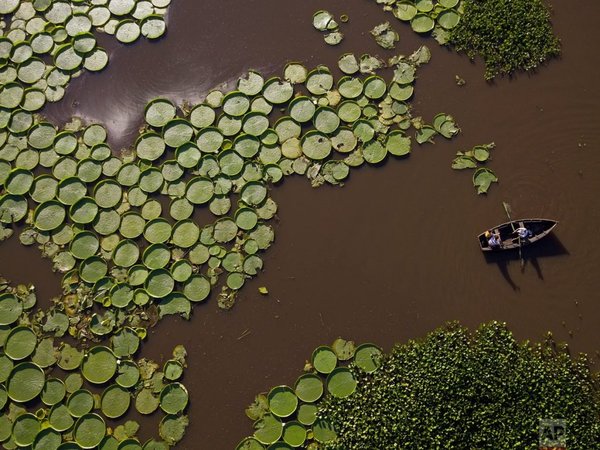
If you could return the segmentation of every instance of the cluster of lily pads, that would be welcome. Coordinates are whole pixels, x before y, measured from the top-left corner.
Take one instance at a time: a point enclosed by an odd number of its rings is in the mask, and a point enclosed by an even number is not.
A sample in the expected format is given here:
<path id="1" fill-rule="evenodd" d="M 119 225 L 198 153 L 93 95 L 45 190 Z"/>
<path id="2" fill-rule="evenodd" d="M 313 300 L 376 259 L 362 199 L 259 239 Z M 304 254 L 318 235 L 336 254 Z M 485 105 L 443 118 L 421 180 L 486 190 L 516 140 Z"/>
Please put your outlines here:
<path id="1" fill-rule="evenodd" d="M 324 37 L 325 44 L 336 45 L 342 42 L 344 35 L 339 29 L 339 25 L 332 14 L 328 11 L 324 10 L 319 10 L 313 14 L 313 25 L 316 30 L 326 33 Z M 341 22 L 347 22 L 349 17 L 345 14 L 339 17 Z"/>
<path id="2" fill-rule="evenodd" d="M 28 447 L 33 450 L 78 449 L 100 448 L 104 450 L 167 449 L 183 438 L 188 418 L 183 414 L 188 404 L 188 391 L 179 381 L 186 365 L 186 350 L 178 345 L 173 352 L 173 358 L 167 361 L 161 371 L 159 365 L 148 359 L 133 359 L 146 330 L 124 327 L 113 335 L 109 346 L 97 345 L 81 350 L 65 342 L 55 343 L 55 333 L 39 323 L 33 310 L 37 302 L 34 287 L 22 285 L 12 287 L 2 280 L 0 285 L 0 441 L 5 449 Z M 115 420 L 123 418 L 133 402 L 138 413 L 148 415 L 160 409 L 164 414 L 159 427 L 160 440 L 151 439 L 142 446 L 135 436 L 139 426 L 135 421 L 128 421 L 113 428 L 107 427 L 105 419 Z"/>
<path id="3" fill-rule="evenodd" d="M 487 192 L 492 183 L 499 182 L 493 170 L 486 167 L 480 167 L 480 165 L 486 163 L 490 158 L 490 151 L 496 146 L 493 142 L 488 144 L 480 145 L 474 147 L 470 150 L 463 152 L 458 150 L 457 156 L 452 162 L 452 168 L 456 170 L 471 169 L 475 169 L 472 177 L 473 183 L 479 195 Z"/>
<path id="4" fill-rule="evenodd" d="M 377 44 L 383 48 L 388 49 L 392 49 L 395 47 L 395 43 L 399 40 L 399 35 L 392 27 L 389 22 L 385 22 L 374 27 L 370 32 L 370 33 L 374 38 Z"/>
<path id="5" fill-rule="evenodd" d="M 423 34 L 430 33 L 441 44 L 447 43 L 450 31 L 456 27 L 460 21 L 461 17 L 464 12 L 464 4 L 463 0 L 377 0 L 377 3 L 383 4 L 384 10 L 391 11 L 397 19 L 410 23 L 411 27 L 415 32 Z"/>
<path id="6" fill-rule="evenodd" d="M 193 305 L 206 299 L 223 274 L 224 282 L 218 299 L 220 307 L 231 308 L 237 291 L 264 267 L 260 254 L 274 242 L 274 230 L 268 223 L 278 211 L 275 202 L 269 196 L 269 186 L 292 174 L 306 175 L 314 186 L 343 183 L 352 167 L 381 163 L 388 155 L 405 156 L 411 151 L 411 138 L 406 132 L 413 127 L 418 144 L 429 142 L 436 133 L 449 139 L 459 131 L 450 115 L 437 115 L 433 126 L 425 125 L 421 118 L 411 116 L 409 100 L 413 93 L 417 67 L 429 60 L 429 50 L 424 46 L 408 57 L 398 56 L 385 62 L 367 54 L 357 59 L 352 53 L 341 56 L 338 66 L 346 75 L 336 81 L 328 67 L 320 66 L 310 71 L 299 63 L 288 63 L 283 76 L 266 79 L 255 71 L 240 78 L 236 90 L 229 92 L 211 91 L 203 103 L 178 107 L 166 98 L 153 99 L 144 110 L 146 122 L 132 148 L 114 157 L 104 127 L 98 124 L 85 126 L 75 119 L 61 130 L 39 117 L 17 134 L 7 127 L 0 131 L 0 234 L 5 238 L 13 234 L 15 224 L 24 225 L 18 237 L 24 245 L 37 245 L 45 256 L 53 260 L 55 270 L 62 273 L 64 294 L 46 316 L 47 324 L 71 322 L 68 331 L 73 336 L 91 338 L 109 335 L 125 324 L 141 328 L 167 314 L 180 314 L 188 318 Z M 197 223 L 198 212 L 208 209 L 216 221 L 202 226 Z M 373 72 L 384 66 L 394 69 L 390 83 Z M 270 113 L 276 108 L 285 113 L 275 121 Z"/>
<path id="7" fill-rule="evenodd" d="M 156 39 L 164 34 L 166 27 L 163 17 L 171 0 L 94 0 L 90 2 L 39 0 L 30 1 L 16 0 L 3 0 L 0 4 L 0 94 L 0 124 L 15 134 L 26 132 L 34 122 L 33 112 L 40 110 L 46 102 L 56 102 L 64 96 L 65 89 L 71 78 L 79 76 L 82 70 L 101 71 L 108 63 L 108 53 L 97 44 L 93 30 L 115 35 L 118 40 L 130 44 L 142 35 L 150 39 Z"/>
<path id="8" fill-rule="evenodd" d="M 273 387 L 269 392 L 257 395 L 253 404 L 246 409 L 247 416 L 254 421 L 255 432 L 252 436 L 246 438 L 239 443 L 236 450 L 283 450 L 295 448 L 317 448 L 321 444 L 334 441 L 337 436 L 336 431 L 328 421 L 318 416 L 319 403 L 329 396 L 341 399 L 346 398 L 353 394 L 357 386 L 356 372 L 372 374 L 380 367 L 381 349 L 374 344 L 366 343 L 356 347 L 354 342 L 338 338 L 329 346 L 321 346 L 315 349 L 304 369 L 305 373 L 298 378 L 293 388 L 285 385 Z"/>

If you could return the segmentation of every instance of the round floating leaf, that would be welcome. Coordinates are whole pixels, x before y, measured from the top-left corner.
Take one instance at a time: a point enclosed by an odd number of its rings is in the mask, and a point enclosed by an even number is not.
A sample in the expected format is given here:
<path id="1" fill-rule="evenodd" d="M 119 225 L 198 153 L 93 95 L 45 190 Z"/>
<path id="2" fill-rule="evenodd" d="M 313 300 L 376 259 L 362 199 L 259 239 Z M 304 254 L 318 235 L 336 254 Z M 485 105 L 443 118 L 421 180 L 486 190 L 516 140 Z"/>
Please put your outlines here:
<path id="1" fill-rule="evenodd" d="M 134 329 L 127 327 L 116 333 L 112 338 L 112 345 L 114 354 L 118 357 L 123 357 L 127 356 L 132 355 L 139 349 L 140 339 Z"/>
<path id="2" fill-rule="evenodd" d="M 261 92 L 262 88 L 264 84 L 264 80 L 262 76 L 258 73 L 253 71 L 249 71 L 247 75 L 238 79 L 238 89 L 240 92 L 249 96 L 254 96 Z"/>
<path id="3" fill-rule="evenodd" d="M 14 366 L 14 362 L 9 357 L 2 353 L 0 353 L 0 382 L 4 383 L 7 379 Z M 4 335 L 3 338 L 4 340 Z"/>
<path id="4" fill-rule="evenodd" d="M 318 419 L 313 425 L 312 429 L 313 431 L 314 439 L 318 442 L 322 443 L 326 443 L 334 441 L 337 437 L 335 430 L 329 422 L 324 419 Z"/>
<path id="5" fill-rule="evenodd" d="M 304 425 L 309 426 L 315 422 L 318 409 L 316 405 L 312 404 L 301 404 L 298 409 L 297 417 L 298 421 Z"/>
<path id="6" fill-rule="evenodd" d="M 357 59 L 355 55 L 351 53 L 346 53 L 340 57 L 338 61 L 338 65 L 341 71 L 345 73 L 350 75 L 354 74 L 359 71 L 359 64 Z"/>
<path id="7" fill-rule="evenodd" d="M 67 406 L 63 403 L 58 403 L 53 406 L 50 411 L 48 416 L 49 424 L 53 429 L 59 432 L 65 431 L 71 428 L 74 422 L 74 421 L 68 410 Z"/>
<path id="8" fill-rule="evenodd" d="M 72 255 L 76 258 L 81 259 L 85 259 L 95 255 L 99 248 L 100 244 L 98 238 L 94 233 L 87 231 L 83 231 L 75 235 L 72 240 L 69 248 Z"/>
<path id="9" fill-rule="evenodd" d="M 88 391 L 84 389 L 80 389 L 72 393 L 69 397 L 67 401 L 67 407 L 70 413 L 74 417 L 81 417 L 88 413 L 93 409 L 94 405 L 94 399 L 92 394 Z"/>
<path id="10" fill-rule="evenodd" d="M 189 300 L 193 302 L 198 302 L 202 301 L 206 299 L 210 293 L 211 287 L 209 280 L 204 277 L 200 275 L 195 275 L 190 278 L 185 284 L 183 290 L 185 297 Z"/>
<path id="11" fill-rule="evenodd" d="M 270 390 L 268 397 L 269 403 L 269 408 L 272 413 L 279 417 L 288 417 L 296 410 L 298 403 L 298 398 L 291 388 L 287 386 L 278 386 Z"/>
<path id="12" fill-rule="evenodd" d="M 163 388 L 160 394 L 160 406 L 163 411 L 168 414 L 177 414 L 183 411 L 187 405 L 189 397 L 187 390 L 181 383 L 174 382 L 169 384 Z"/>
<path id="13" fill-rule="evenodd" d="M 306 82 L 306 86 L 309 92 L 315 95 L 323 95 L 333 88 L 334 81 L 333 77 L 330 72 L 328 68 L 322 66 L 315 69 L 309 73 Z"/>
<path id="14" fill-rule="evenodd" d="M 6 386 L 9 398 L 14 401 L 22 403 L 30 401 L 40 394 L 45 384 L 45 376 L 43 371 L 40 367 L 33 363 L 25 362 L 17 365 L 12 369 L 6 382 Z"/>
<path id="15" fill-rule="evenodd" d="M 254 436 L 261 443 L 268 445 L 274 443 L 282 436 L 283 428 L 282 422 L 276 417 L 270 414 L 266 414 L 254 424 L 255 429 Z"/>
<path id="16" fill-rule="evenodd" d="M 302 150 L 305 155 L 310 158 L 316 160 L 322 160 L 328 157 L 330 154 L 332 146 L 330 139 L 324 134 L 318 131 L 313 130 L 306 133 L 301 140 Z"/>
<path id="17" fill-rule="evenodd" d="M 371 373 L 375 371 L 380 367 L 381 363 L 381 359 L 383 354 L 380 348 L 373 344 L 366 343 L 357 347 L 355 354 L 355 361 L 356 365 L 367 373 Z"/>
<path id="18" fill-rule="evenodd" d="M 409 154 L 411 149 L 411 141 L 410 137 L 404 136 L 401 131 L 396 130 L 389 133 L 386 139 L 385 147 L 388 152 L 393 155 L 398 156 L 403 156 Z"/>
<path id="19" fill-rule="evenodd" d="M 66 216 L 66 212 L 63 206 L 57 201 L 46 201 L 48 202 L 41 203 L 35 210 L 33 218 L 35 227 L 42 231 L 50 231 L 54 230 L 64 223 Z"/>
<path id="20" fill-rule="evenodd" d="M 307 431 L 305 427 L 300 423 L 296 421 L 292 421 L 285 424 L 283 432 L 283 440 L 288 444 L 293 447 L 300 447 L 305 442 L 307 435 Z"/>
<path id="21" fill-rule="evenodd" d="M 479 162 L 484 162 L 488 160 L 490 155 L 490 153 L 488 149 L 484 147 L 479 146 L 473 148 L 473 155 L 475 159 Z"/>
<path id="22" fill-rule="evenodd" d="M 166 242 L 170 238 L 172 234 L 172 227 L 166 220 L 161 218 L 157 218 L 147 223 L 144 230 L 144 236 L 148 242 L 155 244 L 160 243 Z"/>
<path id="23" fill-rule="evenodd" d="M 81 225 L 92 223 L 98 214 L 99 208 L 93 199 L 89 197 L 83 197 L 77 201 L 70 207 L 69 211 L 69 215 L 72 221 L 78 224 L 83 224 Z"/>
<path id="24" fill-rule="evenodd" d="M 77 369 L 80 365 L 84 355 L 83 351 L 79 351 L 79 350 L 73 347 L 66 343 L 61 350 L 60 357 L 58 362 L 58 366 L 64 370 L 72 370 Z"/>
<path id="25" fill-rule="evenodd" d="M 338 127 L 340 123 L 340 118 L 334 110 L 328 107 L 319 107 L 315 113 L 313 121 L 316 129 L 321 132 L 326 134 L 330 134 L 334 132 Z"/>
<path id="26" fill-rule="evenodd" d="M 364 90 L 365 96 L 371 99 L 378 99 L 384 96 L 387 90 L 387 86 L 385 82 L 381 77 L 377 76 L 369 76 L 364 82 Z"/>
<path id="27" fill-rule="evenodd" d="M 327 390 L 334 396 L 340 398 L 344 398 L 350 395 L 356 390 L 357 382 L 350 370 L 344 367 L 338 367 L 329 374 L 327 380 Z"/>
<path id="28" fill-rule="evenodd" d="M 26 413 L 17 417 L 14 422 L 12 432 L 12 436 L 15 443 L 20 447 L 25 447 L 30 445 L 34 442 L 35 438 L 42 428 L 39 419 L 34 414 Z"/>
<path id="29" fill-rule="evenodd" d="M 64 383 L 60 379 L 54 378 L 50 378 L 46 380 L 43 390 L 41 394 L 41 399 L 44 404 L 48 406 L 52 406 L 62 401 L 66 394 L 66 389 Z"/>
<path id="30" fill-rule="evenodd" d="M 114 419 L 123 416 L 127 411 L 130 405 L 131 400 L 131 396 L 128 390 L 118 385 L 115 384 L 108 387 L 103 393 L 101 399 L 101 408 L 102 412 L 106 417 Z"/>
<path id="31" fill-rule="evenodd" d="M 54 340 L 53 338 L 46 338 L 41 340 L 39 344 L 38 344 L 32 357 L 32 362 L 33 362 L 42 368 L 46 368 L 51 366 L 55 364 L 57 360 L 55 353 Z"/>
<path id="32" fill-rule="evenodd" d="M 187 184 L 186 189 L 186 193 L 185 195 L 188 201 L 189 201 L 193 204 L 203 204 L 208 202 L 213 197 L 214 193 L 214 186 L 211 180 L 207 178 L 201 177 L 195 177 Z"/>
<path id="33" fill-rule="evenodd" d="M 117 384 L 125 388 L 129 388 L 135 385 L 138 381 L 140 377 L 139 370 L 135 362 L 128 360 L 124 360 L 120 362 L 118 369 L 118 375 L 116 379 Z"/>
<path id="34" fill-rule="evenodd" d="M 147 17 L 142 21 L 141 25 L 141 29 L 142 33 L 146 38 L 151 39 L 157 39 L 165 33 L 166 27 L 164 20 L 161 16 L 157 15 L 152 15 Z"/>
<path id="35" fill-rule="evenodd" d="M 4 186 L 7 192 L 14 195 L 19 195 L 26 194 L 30 189 L 33 183 L 34 179 L 33 174 L 28 170 L 20 168 L 16 168 L 10 172 L 7 179 L 4 184 Z"/>
<path id="36" fill-rule="evenodd" d="M 74 427 L 73 434 L 75 441 L 82 449 L 91 449 L 98 446 L 106 434 L 106 426 L 104 421 L 98 414 L 87 414 L 81 417 L 80 417 Z"/>
<path id="37" fill-rule="evenodd" d="M 157 269 L 151 271 L 148 275 L 145 285 L 146 292 L 152 297 L 157 298 L 161 298 L 166 296 L 172 292 L 174 287 L 174 281 L 170 274 L 171 273 L 164 269 Z"/>
<path id="38" fill-rule="evenodd" d="M 85 356 L 82 362 L 82 373 L 87 380 L 95 384 L 101 384 L 110 380 L 115 373 L 117 368 L 117 360 L 113 352 L 109 348 L 101 346 L 95 346 Z"/>
<path id="39" fill-rule="evenodd" d="M 173 233 L 172 240 L 173 244 L 179 247 L 186 248 L 190 248 L 197 242 L 200 235 L 200 230 L 198 226 L 191 220 L 185 220 L 176 223 L 173 228 Z"/>
<path id="40" fill-rule="evenodd" d="M 411 26 L 414 31 L 420 33 L 426 33 L 432 30 L 435 26 L 435 22 L 429 15 L 425 14 L 416 14 L 411 20 Z"/>
<path id="41" fill-rule="evenodd" d="M 478 168 L 473 175 L 473 184 L 477 189 L 477 194 L 487 193 L 487 191 L 493 182 L 498 182 L 498 179 L 494 173 L 491 169 L 483 168 Z"/>
<path id="42" fill-rule="evenodd" d="M 163 155 L 166 148 L 166 144 L 162 137 L 156 133 L 152 132 L 148 132 L 139 136 L 135 144 L 136 151 L 139 157 L 146 160 L 153 161 L 159 158 Z"/>
<path id="43" fill-rule="evenodd" d="M 24 326 L 20 326 L 11 330 L 11 331 L 8 335 L 4 344 L 4 350 L 5 354 L 15 361 L 23 359 L 31 355 L 35 349 L 37 344 L 37 338 L 34 332 L 28 327 Z"/>
<path id="44" fill-rule="evenodd" d="M 58 449 L 62 441 L 62 437 L 60 433 L 50 428 L 46 428 L 39 433 L 37 435 L 32 446 L 32 450 L 54 450 Z"/>
<path id="45" fill-rule="evenodd" d="M 331 348 L 324 346 L 320 346 L 313 352 L 311 360 L 314 368 L 319 372 L 324 374 L 328 374 L 332 372 L 337 365 L 337 357 Z"/>
<path id="46" fill-rule="evenodd" d="M 82 279 L 83 280 L 89 283 L 94 283 L 104 277 L 108 271 L 108 268 L 106 263 L 102 258 L 98 257 L 89 257 L 82 262 L 79 269 L 79 273 Z"/>
<path id="47" fill-rule="evenodd" d="M 393 11 L 394 15 L 399 19 L 405 21 L 409 21 L 414 18 L 418 11 L 414 4 L 406 2 L 398 2 L 395 9 Z"/>
<path id="48" fill-rule="evenodd" d="M 276 104 L 281 104 L 286 102 L 292 98 L 294 91 L 293 87 L 290 82 L 282 80 L 278 78 L 270 78 L 265 84 L 263 90 L 263 95 L 265 99 L 271 103 Z"/>
<path id="49" fill-rule="evenodd" d="M 172 381 L 178 380 L 183 374 L 183 368 L 182 364 L 175 360 L 168 360 L 165 364 L 163 370 L 165 378 Z"/>
<path id="50" fill-rule="evenodd" d="M 130 267 L 134 265 L 138 260 L 140 256 L 140 252 L 139 248 L 135 242 L 131 240 L 122 240 L 114 249 L 112 257 L 114 264 L 121 267 Z"/>
<path id="51" fill-rule="evenodd" d="M 360 106 L 356 102 L 349 100 L 343 102 L 339 105 L 337 113 L 340 119 L 348 123 L 352 123 L 359 119 L 362 113 Z"/>
<path id="52" fill-rule="evenodd" d="M 458 24 L 460 20 L 460 15 L 457 11 L 450 9 L 442 12 L 437 18 L 437 23 L 445 29 L 449 30 L 455 28 Z"/>
<path id="53" fill-rule="evenodd" d="M 372 140 L 366 144 L 363 149 L 363 156 L 365 160 L 369 163 L 374 164 L 378 163 L 384 160 L 387 154 L 387 149 L 380 142 L 376 140 Z"/>
<path id="54" fill-rule="evenodd" d="M 23 305 L 21 301 L 14 295 L 9 293 L 0 294 L 0 325 L 9 325 L 13 323 L 18 319 L 21 314 L 23 310 Z"/>
<path id="55" fill-rule="evenodd" d="M 249 182 L 251 183 L 246 183 L 242 189 L 240 196 L 242 201 L 248 205 L 253 206 L 257 206 L 261 204 L 265 199 L 267 195 L 267 189 L 265 185 L 259 182 Z"/>
<path id="56" fill-rule="evenodd" d="M 295 387 L 295 393 L 299 399 L 304 402 L 311 403 L 317 401 L 323 393 L 324 387 L 320 377 L 312 374 L 305 374 L 298 378 Z"/>
<path id="57" fill-rule="evenodd" d="M 190 141 L 193 136 L 194 132 L 193 128 L 187 120 L 179 118 L 169 121 L 163 128 L 163 138 L 166 144 L 172 148 L 176 148 Z"/>

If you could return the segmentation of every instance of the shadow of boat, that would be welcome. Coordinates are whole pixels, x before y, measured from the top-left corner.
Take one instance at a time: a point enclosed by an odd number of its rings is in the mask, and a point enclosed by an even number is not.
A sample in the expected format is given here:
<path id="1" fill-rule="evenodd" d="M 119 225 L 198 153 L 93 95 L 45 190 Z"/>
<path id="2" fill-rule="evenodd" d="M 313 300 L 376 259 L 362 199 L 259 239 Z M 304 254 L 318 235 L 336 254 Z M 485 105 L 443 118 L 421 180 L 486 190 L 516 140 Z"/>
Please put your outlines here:
<path id="1" fill-rule="evenodd" d="M 522 255 L 524 263 L 523 270 L 529 263 L 534 269 L 539 279 L 544 280 L 543 273 L 538 259 L 543 258 L 560 256 L 569 254 L 568 250 L 554 234 L 550 234 L 544 239 L 529 246 L 522 247 Z M 520 264 L 519 249 L 510 250 L 494 252 L 485 252 L 484 257 L 487 264 L 496 264 L 505 279 L 516 292 L 520 289 L 512 279 L 508 270 L 508 266 L 512 263 Z"/>

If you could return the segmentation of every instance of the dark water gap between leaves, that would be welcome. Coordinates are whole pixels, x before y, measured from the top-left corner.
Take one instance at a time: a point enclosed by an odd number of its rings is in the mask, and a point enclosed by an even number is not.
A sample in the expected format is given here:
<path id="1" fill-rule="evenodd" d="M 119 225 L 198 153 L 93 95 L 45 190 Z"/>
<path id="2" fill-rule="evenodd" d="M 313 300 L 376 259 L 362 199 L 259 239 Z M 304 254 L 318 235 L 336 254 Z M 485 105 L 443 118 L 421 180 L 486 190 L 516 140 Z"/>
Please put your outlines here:
<path id="1" fill-rule="evenodd" d="M 388 19 L 401 36 L 396 52 L 407 54 L 426 42 L 434 56 L 416 83 L 415 113 L 430 121 L 438 111 L 454 115 L 463 132 L 450 143 L 438 139 L 435 145 L 415 146 L 411 157 L 353 171 L 345 187 L 312 189 L 306 180 L 293 177 L 271 191 L 280 208 L 275 243 L 265 256 L 265 272 L 245 285 L 233 311 L 218 311 L 214 294 L 205 305 L 197 305 L 189 322 L 169 317 L 152 330 L 140 356 L 168 357 L 174 345 L 181 343 L 188 349 L 190 367 L 183 379 L 191 394 L 190 427 L 180 449 L 231 449 L 252 428 L 243 411 L 255 394 L 277 384 L 293 383 L 313 348 L 341 336 L 359 341 L 374 341 L 388 350 L 393 343 L 421 336 L 446 321 L 457 319 L 470 327 L 491 319 L 506 320 L 519 338 L 540 339 L 549 329 L 575 351 L 585 351 L 595 356 L 598 344 L 600 242 L 592 238 L 600 226 L 600 208 L 595 194 L 600 191 L 600 131 L 598 121 L 600 54 L 591 50 L 591 44 L 600 38 L 600 30 L 594 25 L 600 5 L 585 0 L 576 8 L 564 0 L 554 2 L 554 24 L 563 44 L 563 56 L 532 76 L 523 75 L 486 84 L 482 67 L 415 34 L 372 1 L 310 0 L 302 2 L 271 0 L 179 1 L 171 7 L 167 37 L 155 43 L 141 41 L 128 47 L 103 38 L 102 44 L 110 50 L 110 65 L 100 74 L 85 74 L 71 83 L 64 100 L 47 108 L 44 114 L 62 124 L 73 114 L 107 124 L 115 150 L 129 145 L 136 134 L 146 101 L 157 96 L 198 101 L 212 88 L 231 82 L 248 69 L 258 69 L 266 75 L 279 74 L 287 60 L 303 61 L 308 67 L 323 63 L 334 69 L 339 56 L 346 52 L 394 55 L 377 47 L 367 30 Z M 478 249 L 475 235 L 490 226 L 505 221 L 501 201 L 510 202 L 515 216 L 546 216 L 560 221 L 555 240 L 524 251 L 525 269 L 522 273 L 517 254 L 486 259 Z M 37 250 L 22 247 L 15 236 L 0 246 L 0 274 L 16 281 L 36 281 L 40 298 L 57 294 L 59 289 L 49 261 L 38 259 Z M 492 187 L 487 198 L 475 196 L 469 174 L 453 172 L 449 165 L 456 151 L 491 141 L 497 144 L 490 165 L 500 177 L 500 184 Z M 341 45 L 329 48 L 310 24 L 313 11 L 324 8 L 337 15 L 348 14 L 351 20 L 341 28 L 347 37 Z M 155 433 L 156 427 L 143 420 L 141 437 Z M 468 81 L 462 88 L 455 85 L 455 74 Z M 270 295 L 261 297 L 256 289 L 267 285 Z"/>

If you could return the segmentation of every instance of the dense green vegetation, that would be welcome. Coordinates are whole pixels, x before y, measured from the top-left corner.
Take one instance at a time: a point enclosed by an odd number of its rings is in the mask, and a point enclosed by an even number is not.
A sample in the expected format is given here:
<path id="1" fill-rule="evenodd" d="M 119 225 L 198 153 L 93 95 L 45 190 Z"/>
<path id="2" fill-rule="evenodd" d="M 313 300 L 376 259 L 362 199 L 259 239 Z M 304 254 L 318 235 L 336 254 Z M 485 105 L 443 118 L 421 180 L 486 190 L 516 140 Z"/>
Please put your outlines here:
<path id="1" fill-rule="evenodd" d="M 331 449 L 424 449 L 441 448 L 464 449 L 538 449 L 539 419 L 566 419 L 568 444 L 571 450 L 594 448 L 600 440 L 600 397 L 598 393 L 598 376 L 590 371 L 587 360 L 582 356 L 572 359 L 565 348 L 555 344 L 551 337 L 539 344 L 517 343 L 505 325 L 493 322 L 472 333 L 457 324 L 451 324 L 428 335 L 425 339 L 395 346 L 390 354 L 384 355 L 381 368 L 372 375 L 356 370 L 358 385 L 354 394 L 346 398 L 327 397 L 321 404 L 318 416 L 334 425 L 338 439 L 324 447 Z"/>
<path id="2" fill-rule="evenodd" d="M 448 42 L 459 51 L 464 51 L 471 59 L 480 54 L 486 65 L 485 78 L 490 79 L 500 74 L 509 75 L 518 70 L 528 71 L 534 69 L 548 59 L 560 54 L 560 42 L 554 34 L 550 20 L 550 12 L 543 0 L 465 0 L 464 5 L 464 14 L 456 27 L 452 30 Z"/>

